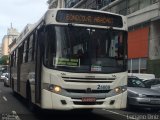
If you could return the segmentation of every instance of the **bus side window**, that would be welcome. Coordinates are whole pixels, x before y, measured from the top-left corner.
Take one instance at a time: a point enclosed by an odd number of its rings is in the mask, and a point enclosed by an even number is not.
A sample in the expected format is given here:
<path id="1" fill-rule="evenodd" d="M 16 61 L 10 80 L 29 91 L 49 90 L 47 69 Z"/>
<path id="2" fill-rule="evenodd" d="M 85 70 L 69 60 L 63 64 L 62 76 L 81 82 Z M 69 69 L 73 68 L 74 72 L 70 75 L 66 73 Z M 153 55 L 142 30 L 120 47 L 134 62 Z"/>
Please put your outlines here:
<path id="1" fill-rule="evenodd" d="M 28 61 L 28 48 L 29 44 L 27 43 L 30 41 L 26 40 L 24 44 L 24 48 L 23 59 L 23 63 L 29 62 Z"/>
<path id="2" fill-rule="evenodd" d="M 23 62 L 23 57 L 24 47 L 24 43 L 20 46 L 19 51 L 19 60 L 20 58 L 19 63 L 22 64 Z"/>
<path id="3" fill-rule="evenodd" d="M 19 52 L 18 54 L 18 49 L 16 49 L 16 55 L 15 66 L 19 65 L 18 64 L 18 56 Z"/>
<path id="4" fill-rule="evenodd" d="M 35 31 L 33 34 L 33 41 L 32 45 L 33 43 L 32 48 L 32 58 L 33 62 L 35 59 L 35 55 L 36 49 L 35 51 L 36 46 L 35 48 L 36 43 L 35 45 L 35 38 L 36 40 L 35 35 Z"/>
<path id="5" fill-rule="evenodd" d="M 13 67 L 13 63 L 14 59 L 13 56 L 13 52 L 10 57 L 10 66 Z"/>
<path id="6" fill-rule="evenodd" d="M 28 56 L 28 61 L 33 61 L 34 59 L 34 34 L 32 34 L 29 38 L 29 43 Z"/>
<path id="7" fill-rule="evenodd" d="M 45 61 L 46 66 L 50 66 L 48 67 L 53 66 L 54 62 L 53 64 L 53 59 L 55 56 L 56 49 L 55 44 L 56 44 L 55 35 L 55 31 L 54 27 L 47 27 L 47 29 L 45 30 L 47 30 L 45 35 L 46 35 L 45 39 L 46 37 L 46 42 L 43 44 L 45 44 L 45 48 L 44 55 L 46 56 L 44 61 Z"/>
<path id="8" fill-rule="evenodd" d="M 16 49 L 13 54 L 13 65 L 15 68 L 16 64 Z"/>

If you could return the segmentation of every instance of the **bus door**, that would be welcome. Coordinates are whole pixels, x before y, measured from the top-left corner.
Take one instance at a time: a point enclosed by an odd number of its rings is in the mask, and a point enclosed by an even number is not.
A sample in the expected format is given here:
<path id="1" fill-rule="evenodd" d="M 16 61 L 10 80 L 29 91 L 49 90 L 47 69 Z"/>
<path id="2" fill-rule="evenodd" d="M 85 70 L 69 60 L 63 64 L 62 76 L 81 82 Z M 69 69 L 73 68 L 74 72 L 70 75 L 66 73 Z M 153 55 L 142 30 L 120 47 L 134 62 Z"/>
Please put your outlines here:
<path id="1" fill-rule="evenodd" d="M 37 32 L 36 30 L 36 36 L 35 34 L 36 38 L 36 61 L 35 74 L 36 72 L 35 79 L 35 101 L 36 103 L 40 103 L 41 99 L 41 76 L 42 64 L 43 50 L 43 46 L 41 42 L 43 41 L 45 37 L 44 36 L 44 27 L 40 28 Z"/>
<path id="2" fill-rule="evenodd" d="M 23 51 L 24 47 L 22 44 L 17 50 L 18 59 L 17 60 L 17 91 L 20 92 L 20 82 L 21 70 L 21 66 L 23 59 Z"/>

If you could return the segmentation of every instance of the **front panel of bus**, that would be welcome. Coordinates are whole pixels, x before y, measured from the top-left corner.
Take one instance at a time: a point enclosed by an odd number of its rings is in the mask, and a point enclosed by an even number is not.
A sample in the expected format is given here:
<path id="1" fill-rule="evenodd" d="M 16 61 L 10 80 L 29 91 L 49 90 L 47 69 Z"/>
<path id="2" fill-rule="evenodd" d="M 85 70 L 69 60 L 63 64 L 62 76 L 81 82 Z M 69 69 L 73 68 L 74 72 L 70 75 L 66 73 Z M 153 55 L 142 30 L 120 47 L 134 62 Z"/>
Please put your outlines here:
<path id="1" fill-rule="evenodd" d="M 84 108 L 95 108 L 118 109 L 126 107 L 126 101 L 127 91 L 126 93 L 127 75 L 127 32 L 124 30 L 109 28 L 93 27 L 85 25 L 79 26 L 81 25 L 66 24 L 47 24 L 44 29 L 45 39 L 43 44 L 44 46 L 43 64 L 42 71 L 42 88 L 41 103 L 41 107 L 47 109 L 55 109 L 66 110 Z"/>

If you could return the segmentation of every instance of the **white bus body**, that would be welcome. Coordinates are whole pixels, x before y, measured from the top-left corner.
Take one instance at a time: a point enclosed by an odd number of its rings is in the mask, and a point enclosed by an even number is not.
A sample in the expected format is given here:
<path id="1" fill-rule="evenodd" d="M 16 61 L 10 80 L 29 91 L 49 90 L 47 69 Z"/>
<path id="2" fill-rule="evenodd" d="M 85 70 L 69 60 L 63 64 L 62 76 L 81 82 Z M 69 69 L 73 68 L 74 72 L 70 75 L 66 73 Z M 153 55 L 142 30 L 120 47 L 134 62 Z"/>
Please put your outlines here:
<path id="1" fill-rule="evenodd" d="M 11 65 L 11 78 L 13 91 L 19 94 L 25 98 L 31 103 L 35 104 L 44 109 L 56 109 L 60 110 L 83 109 L 103 108 L 106 109 L 121 109 L 126 107 L 127 91 L 126 92 L 127 78 L 127 38 L 127 19 L 123 16 L 111 13 L 93 10 L 75 9 L 52 9 L 47 11 L 40 21 L 30 30 L 19 38 L 15 50 L 13 50 L 10 57 Z"/>

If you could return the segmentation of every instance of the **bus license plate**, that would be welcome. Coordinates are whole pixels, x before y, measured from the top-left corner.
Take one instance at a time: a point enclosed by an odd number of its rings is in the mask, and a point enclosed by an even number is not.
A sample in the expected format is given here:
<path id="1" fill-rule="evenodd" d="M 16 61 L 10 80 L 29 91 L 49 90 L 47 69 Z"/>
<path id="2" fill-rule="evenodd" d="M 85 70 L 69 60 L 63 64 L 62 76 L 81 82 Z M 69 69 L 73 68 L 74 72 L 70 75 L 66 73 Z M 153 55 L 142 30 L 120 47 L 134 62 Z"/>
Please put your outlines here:
<path id="1" fill-rule="evenodd" d="M 92 97 L 83 97 L 82 100 L 82 102 L 96 102 L 96 98 Z"/>

